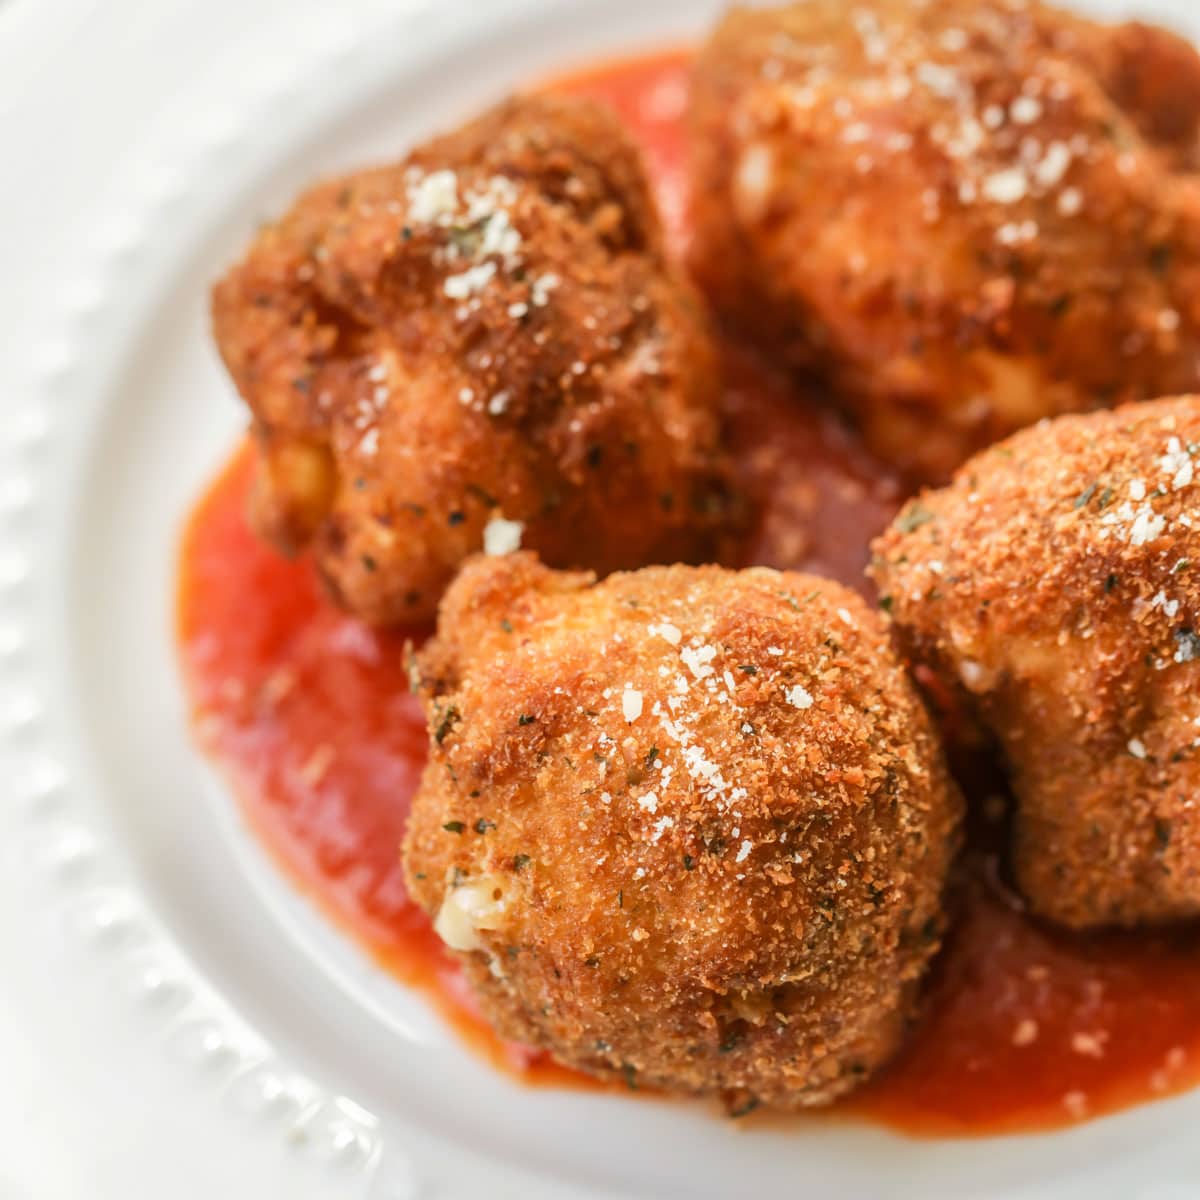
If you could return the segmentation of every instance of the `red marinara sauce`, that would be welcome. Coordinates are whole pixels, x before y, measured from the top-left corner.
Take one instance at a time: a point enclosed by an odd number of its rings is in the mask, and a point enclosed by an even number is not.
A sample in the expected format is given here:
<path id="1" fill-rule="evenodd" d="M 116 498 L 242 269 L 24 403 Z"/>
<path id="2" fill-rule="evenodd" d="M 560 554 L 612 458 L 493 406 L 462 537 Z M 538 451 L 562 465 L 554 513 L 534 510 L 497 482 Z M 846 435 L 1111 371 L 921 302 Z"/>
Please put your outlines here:
<path id="1" fill-rule="evenodd" d="M 230 779 L 250 825 L 304 890 L 398 977 L 428 994 L 475 1048 L 528 1082 L 597 1086 L 538 1052 L 498 1040 L 478 1015 L 460 974 L 405 890 L 397 850 L 426 749 L 425 723 L 407 687 L 404 646 L 427 630 L 373 631 L 329 605 L 308 562 L 283 560 L 249 533 L 244 517 L 253 466 L 252 451 L 243 448 L 215 482 L 190 517 L 181 553 L 178 633 L 198 741 Z M 923 1015 L 896 1061 L 841 1108 L 916 1135 L 961 1135 L 1051 1128 L 1184 1089 L 1200 1081 L 1200 933 L 1192 931 L 1070 936 L 1028 919 L 1002 877 L 1003 820 L 976 819 L 956 892 L 957 922 L 927 985 Z M 873 462 L 838 423 L 742 347 L 727 344 L 725 404 L 744 485 L 759 502 L 759 518 L 744 547 L 744 561 L 820 571 L 863 590 L 868 541 L 891 517 L 904 494 L 898 482 Z M 687 89 L 687 53 L 677 52 L 615 63 L 555 82 L 553 86 L 611 101 L 645 148 L 674 245 L 686 243 L 683 118 Z M 975 812 L 996 811 L 995 783 L 975 788 Z"/>

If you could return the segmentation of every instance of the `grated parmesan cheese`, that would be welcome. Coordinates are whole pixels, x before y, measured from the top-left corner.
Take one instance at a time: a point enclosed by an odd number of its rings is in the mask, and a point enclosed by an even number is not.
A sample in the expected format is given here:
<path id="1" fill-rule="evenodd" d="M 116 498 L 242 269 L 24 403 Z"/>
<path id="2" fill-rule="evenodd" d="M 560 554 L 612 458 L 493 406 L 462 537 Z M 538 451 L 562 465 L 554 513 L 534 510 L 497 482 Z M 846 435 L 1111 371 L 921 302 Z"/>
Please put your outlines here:
<path id="1" fill-rule="evenodd" d="M 524 527 L 524 522 L 505 519 L 502 514 L 498 514 L 489 520 L 483 531 L 483 545 L 484 553 L 490 556 L 502 556 L 515 552 L 520 548 Z"/>

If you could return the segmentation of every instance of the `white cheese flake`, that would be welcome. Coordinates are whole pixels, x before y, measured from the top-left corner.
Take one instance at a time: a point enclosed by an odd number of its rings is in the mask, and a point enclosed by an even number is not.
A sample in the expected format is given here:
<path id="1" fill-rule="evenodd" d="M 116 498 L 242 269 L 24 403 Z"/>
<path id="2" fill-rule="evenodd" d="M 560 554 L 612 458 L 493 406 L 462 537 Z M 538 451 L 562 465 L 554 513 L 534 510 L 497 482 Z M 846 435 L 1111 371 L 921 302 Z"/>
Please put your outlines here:
<path id="1" fill-rule="evenodd" d="M 489 261 L 471 267 L 458 274 L 449 276 L 444 280 L 443 289 L 446 296 L 452 299 L 464 300 L 481 292 L 496 274 L 496 263 Z"/>
<path id="2" fill-rule="evenodd" d="M 1130 531 L 1129 540 L 1132 545 L 1139 546 L 1155 540 L 1164 532 L 1166 524 L 1165 518 L 1148 510 L 1138 512 Z"/>
<path id="3" fill-rule="evenodd" d="M 458 210 L 457 178 L 453 170 L 444 169 L 422 176 L 411 184 L 408 189 L 409 219 L 415 223 L 428 224 L 448 223 Z"/>
<path id="4" fill-rule="evenodd" d="M 1151 599 L 1150 607 L 1161 609 L 1168 619 L 1173 619 L 1179 611 L 1180 603 L 1179 599 L 1168 599 L 1165 592 L 1161 590 Z"/>
<path id="5" fill-rule="evenodd" d="M 483 228 L 478 254 L 483 257 L 497 255 L 505 259 L 507 264 L 512 265 L 518 256 L 522 241 L 520 234 L 512 225 L 508 212 L 502 209 L 494 212 L 487 218 Z"/>
<path id="6" fill-rule="evenodd" d="M 1067 187 L 1059 194 L 1057 206 L 1061 216 L 1072 216 L 1078 214 L 1083 206 L 1083 197 L 1079 189 L 1074 187 Z"/>
<path id="7" fill-rule="evenodd" d="M 1034 168 L 1034 179 L 1044 189 L 1053 188 L 1062 180 L 1070 166 L 1072 157 L 1069 147 L 1063 141 L 1054 141 L 1048 146 L 1044 155 Z"/>
<path id="8" fill-rule="evenodd" d="M 505 519 L 502 514 L 498 514 L 489 520 L 483 531 L 483 548 L 486 555 L 493 556 L 502 556 L 515 552 L 520 548 L 525 522 Z"/>
<path id="9" fill-rule="evenodd" d="M 626 722 L 631 723 L 639 718 L 643 710 L 643 697 L 641 692 L 627 686 L 622 695 L 622 712 Z"/>
<path id="10" fill-rule="evenodd" d="M 1009 114 L 1014 123 L 1021 125 L 1030 125 L 1039 120 L 1043 113 L 1042 103 L 1035 97 L 1022 95 L 1012 102 L 1009 109 Z"/>
<path id="11" fill-rule="evenodd" d="M 709 645 L 685 647 L 680 653 L 681 659 L 698 681 L 715 674 L 715 670 L 710 664 L 717 654 L 716 647 Z"/>
<path id="12" fill-rule="evenodd" d="M 1160 459 L 1160 469 L 1171 478 L 1171 488 L 1178 491 L 1191 485 L 1195 477 L 1192 457 L 1184 447 L 1178 437 L 1171 437 L 1168 442 L 1166 454 Z"/>
<path id="13" fill-rule="evenodd" d="M 664 621 L 656 624 L 651 624 L 648 628 L 648 633 L 652 636 L 657 636 L 661 637 L 673 646 L 678 646 L 682 638 L 682 634 L 678 627 L 669 622 Z"/>
<path id="14" fill-rule="evenodd" d="M 544 307 L 548 303 L 550 291 L 558 287 L 561 281 L 557 275 L 551 272 L 547 272 L 534 280 L 531 286 L 530 299 L 535 307 Z"/>
<path id="15" fill-rule="evenodd" d="M 1031 220 L 1026 220 L 1022 222 L 1007 222 L 999 227 L 996 232 L 995 237 L 1000 244 L 1012 246 L 1027 243 L 1036 239 L 1038 232 L 1037 223 Z"/>
<path id="16" fill-rule="evenodd" d="M 959 78 L 953 70 L 943 65 L 930 62 L 921 62 L 914 72 L 916 80 L 934 94 L 944 99 L 953 98 L 958 94 L 962 85 Z"/>
<path id="17" fill-rule="evenodd" d="M 1019 202 L 1026 196 L 1028 188 L 1028 180 L 1024 169 L 1018 166 L 1003 169 L 985 177 L 982 183 L 982 193 L 987 199 L 1000 204 L 1011 204 Z"/>

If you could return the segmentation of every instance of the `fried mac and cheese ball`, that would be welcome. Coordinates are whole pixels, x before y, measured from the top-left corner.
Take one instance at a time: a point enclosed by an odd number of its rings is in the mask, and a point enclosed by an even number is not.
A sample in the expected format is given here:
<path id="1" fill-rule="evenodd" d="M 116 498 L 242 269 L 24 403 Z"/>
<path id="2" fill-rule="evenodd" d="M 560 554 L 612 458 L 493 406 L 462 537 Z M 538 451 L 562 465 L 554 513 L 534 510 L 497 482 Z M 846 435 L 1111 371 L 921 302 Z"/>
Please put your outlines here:
<path id="1" fill-rule="evenodd" d="M 879 456 L 927 482 L 941 482 L 972 452 L 1043 417 L 1200 388 L 1200 181 L 1185 172 L 1194 165 L 1200 109 L 1200 58 L 1186 42 L 1149 25 L 1102 26 L 1026 0 L 876 0 L 866 3 L 814 0 L 775 10 L 732 12 L 715 32 L 695 65 L 691 112 L 696 271 L 716 305 L 796 367 L 821 373 Z"/>
<path id="2" fill-rule="evenodd" d="M 482 547 L 503 551 L 520 541 L 553 564 L 607 572 L 656 560 L 708 558 L 725 497 L 715 407 L 717 374 L 703 314 L 693 293 L 664 258 L 662 234 L 637 151 L 607 110 L 581 100 L 529 97 L 510 100 L 465 126 L 414 151 L 403 163 L 323 183 L 302 197 L 281 221 L 262 230 L 244 259 L 213 290 L 213 320 L 220 351 L 251 413 L 261 459 L 253 515 L 259 531 L 287 552 L 310 548 L 335 598 L 377 624 L 428 618 L 461 560 Z"/>
<path id="3" fill-rule="evenodd" d="M 438 633 L 415 665 L 431 728 L 431 757 L 412 811 L 404 853 L 410 890 L 462 961 L 484 1011 L 503 1036 L 548 1049 L 560 1060 L 587 1072 L 676 1092 L 721 1095 L 735 1112 L 759 1103 L 784 1109 L 826 1103 L 854 1087 L 895 1050 L 913 1008 L 918 980 L 940 940 L 943 883 L 956 842 L 960 805 L 928 718 L 875 616 L 850 590 L 829 581 L 762 568 L 652 567 L 594 583 L 591 576 L 554 572 L 523 554 L 468 563 L 442 603 Z"/>
<path id="4" fill-rule="evenodd" d="M 1200 487 L 1200 397 L 1191 395 L 1044 423 L 978 455 L 962 467 L 950 488 L 926 493 L 907 507 L 875 546 L 874 576 L 907 650 L 964 699 L 994 735 L 1007 762 L 1016 799 L 1014 861 L 1017 880 L 1036 911 L 1067 925 L 1131 924 L 1200 916 Z"/>

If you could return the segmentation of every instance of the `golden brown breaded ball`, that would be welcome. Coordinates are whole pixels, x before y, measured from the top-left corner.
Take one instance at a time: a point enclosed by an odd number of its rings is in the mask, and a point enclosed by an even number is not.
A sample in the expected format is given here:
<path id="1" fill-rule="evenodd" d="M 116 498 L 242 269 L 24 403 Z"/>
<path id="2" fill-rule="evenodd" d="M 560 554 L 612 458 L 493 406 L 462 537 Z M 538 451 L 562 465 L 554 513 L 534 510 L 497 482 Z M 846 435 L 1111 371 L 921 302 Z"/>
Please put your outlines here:
<path id="1" fill-rule="evenodd" d="M 607 110 L 583 100 L 529 97 L 510 100 L 453 133 L 430 141 L 399 164 L 324 183 L 303 196 L 280 222 L 261 231 L 245 258 L 215 286 L 212 317 L 221 354 L 250 410 L 261 459 L 253 515 L 260 532 L 288 552 L 310 547 L 336 599 L 376 624 L 431 618 L 442 590 L 467 554 L 525 544 L 551 563 L 608 571 L 649 561 L 709 558 L 724 504 L 713 353 L 699 300 L 664 258 L 662 233 L 636 149 Z"/>
<path id="2" fill-rule="evenodd" d="M 715 304 L 796 367 L 821 373 L 881 458 L 926 481 L 942 481 L 972 452 L 1043 417 L 1200 388 L 1200 180 L 1180 170 L 1194 165 L 1200 109 L 1200 55 L 1175 36 L 1147 25 L 1103 26 L 1026 0 L 873 0 L 867 3 L 814 0 L 775 10 L 734 12 L 720 25 L 696 62 L 691 115 L 696 271 Z"/>
<path id="3" fill-rule="evenodd" d="M 925 493 L 903 510 L 891 530 L 876 542 L 873 574 L 909 654 L 935 671 L 993 732 L 1008 763 L 1016 799 L 1014 865 L 1019 884 L 1035 910 L 1069 926 L 1139 923 L 1200 916 L 1200 396 L 1188 396 L 1043 422 L 965 463 L 949 488 Z"/>
<path id="4" fill-rule="evenodd" d="M 760 1104 L 784 1109 L 826 1103 L 854 1087 L 896 1049 L 914 1005 L 917 983 L 941 936 L 943 883 L 956 843 L 960 804 L 926 714 L 875 616 L 854 593 L 832 581 L 763 569 L 652 567 L 594 583 L 590 575 L 554 572 L 523 555 L 470 561 L 443 600 L 438 633 L 417 658 L 416 673 L 431 727 L 431 756 L 412 813 L 404 851 L 409 889 L 460 956 L 485 1012 L 503 1036 L 548 1049 L 560 1060 L 590 1073 L 677 1092 L 721 1095 L 735 1112 Z"/>

